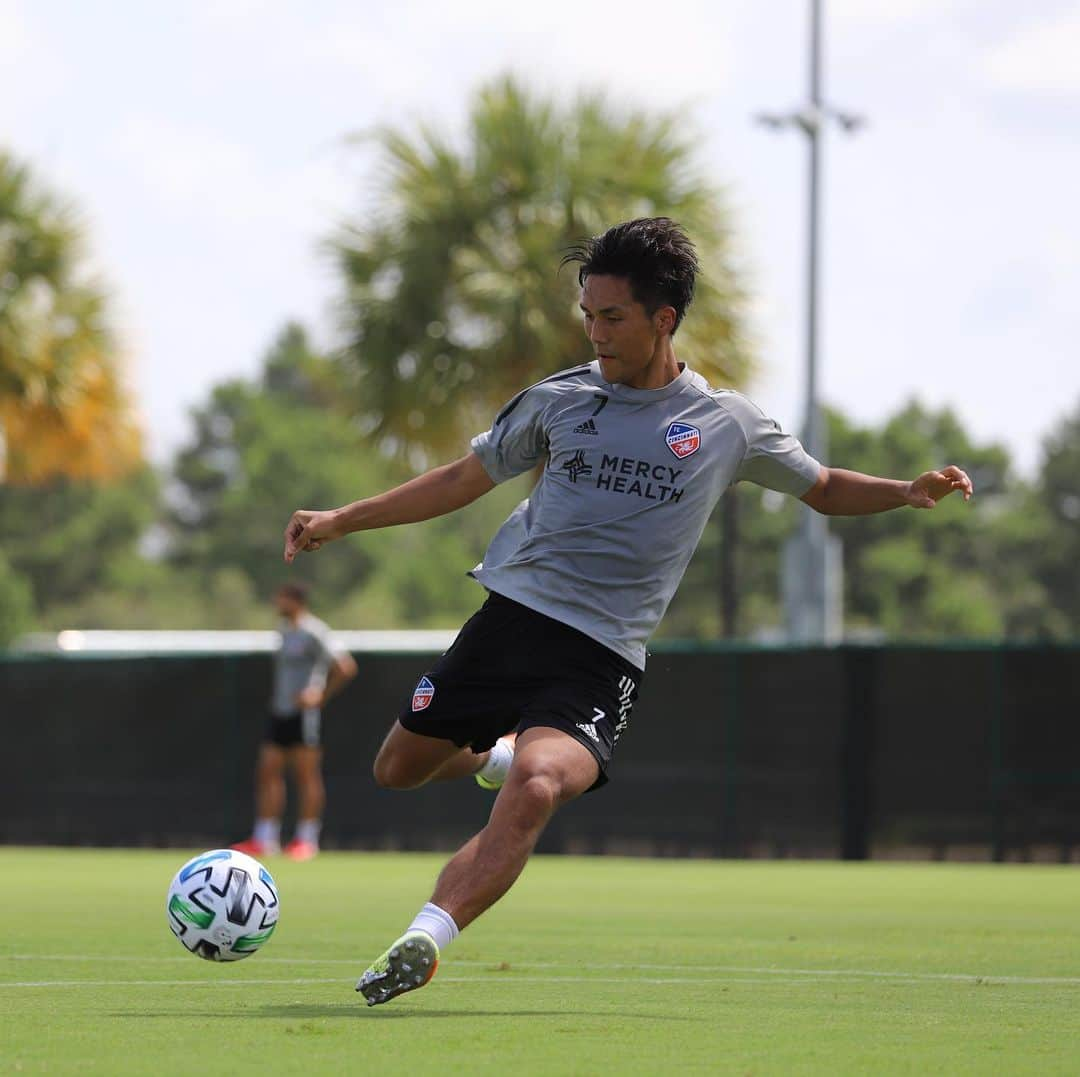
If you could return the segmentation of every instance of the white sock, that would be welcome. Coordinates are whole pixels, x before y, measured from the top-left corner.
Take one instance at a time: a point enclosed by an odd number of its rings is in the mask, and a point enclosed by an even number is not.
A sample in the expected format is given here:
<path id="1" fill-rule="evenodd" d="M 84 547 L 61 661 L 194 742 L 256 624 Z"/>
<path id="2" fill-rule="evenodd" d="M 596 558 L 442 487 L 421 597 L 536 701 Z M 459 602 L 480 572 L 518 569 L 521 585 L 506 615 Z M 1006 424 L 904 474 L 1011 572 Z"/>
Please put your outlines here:
<path id="1" fill-rule="evenodd" d="M 270 846 L 276 846 L 280 844 L 280 820 L 273 818 L 261 818 L 256 820 L 253 833 L 254 840 Z"/>
<path id="2" fill-rule="evenodd" d="M 321 826 L 321 819 L 300 819 L 297 823 L 295 836 L 297 840 L 314 845 L 318 845 Z"/>
<path id="3" fill-rule="evenodd" d="M 414 919 L 408 930 L 417 930 L 425 932 L 432 937 L 440 950 L 449 945 L 459 934 L 459 930 L 453 918 L 443 909 L 428 901 Z"/>
<path id="4" fill-rule="evenodd" d="M 487 760 L 476 774 L 490 781 L 500 783 L 505 781 L 514 758 L 514 748 L 510 743 L 500 738 L 495 743 L 491 749 Z"/>

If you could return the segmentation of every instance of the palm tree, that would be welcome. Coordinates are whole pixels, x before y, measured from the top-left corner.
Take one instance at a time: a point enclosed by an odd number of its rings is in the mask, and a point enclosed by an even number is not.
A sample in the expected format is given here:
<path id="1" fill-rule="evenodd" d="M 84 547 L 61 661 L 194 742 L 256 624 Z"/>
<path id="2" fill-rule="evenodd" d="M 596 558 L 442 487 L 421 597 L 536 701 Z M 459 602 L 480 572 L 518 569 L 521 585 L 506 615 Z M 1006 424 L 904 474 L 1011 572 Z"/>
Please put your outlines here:
<path id="1" fill-rule="evenodd" d="M 482 88 L 471 105 L 465 143 L 457 147 L 448 136 L 427 126 L 411 132 L 386 127 L 373 134 L 380 158 L 372 215 L 349 222 L 332 242 L 346 284 L 341 310 L 348 340 L 340 359 L 353 388 L 352 402 L 362 426 L 390 450 L 409 453 L 450 450 L 487 422 L 498 405 L 525 385 L 591 355 L 578 322 L 576 275 L 555 273 L 562 249 L 623 219 L 662 214 L 679 220 L 698 244 L 704 270 L 693 312 L 679 332 L 679 352 L 716 384 L 736 384 L 745 378 L 751 363 L 742 318 L 745 299 L 734 272 L 727 212 L 716 188 L 702 177 L 692 138 L 678 117 L 617 110 L 601 95 L 586 95 L 565 106 L 529 93 L 511 77 Z"/>
<path id="2" fill-rule="evenodd" d="M 70 209 L 51 193 L 39 186 L 29 168 L 0 150 L 0 465 L 0 478 L 13 483 L 37 483 L 59 475 L 75 478 L 105 478 L 129 471 L 141 458 L 141 440 L 105 316 L 106 296 L 81 273 L 82 235 Z"/>

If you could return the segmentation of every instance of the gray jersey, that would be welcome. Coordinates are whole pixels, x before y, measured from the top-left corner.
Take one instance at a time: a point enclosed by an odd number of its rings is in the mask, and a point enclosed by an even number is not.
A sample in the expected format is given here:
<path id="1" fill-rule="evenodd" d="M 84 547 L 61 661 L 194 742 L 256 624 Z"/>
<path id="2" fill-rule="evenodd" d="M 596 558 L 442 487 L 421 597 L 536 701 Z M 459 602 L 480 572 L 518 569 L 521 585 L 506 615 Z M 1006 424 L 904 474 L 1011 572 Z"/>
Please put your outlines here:
<path id="1" fill-rule="evenodd" d="M 544 472 L 528 500 L 521 503 L 498 531 L 473 576 L 486 587 L 581 631 L 643 669 L 645 646 L 673 596 L 719 497 L 732 482 L 744 480 L 799 497 L 819 478 L 820 465 L 741 393 L 714 389 L 688 368 L 663 389 L 645 390 L 605 383 L 596 362 L 554 375 L 519 394 L 500 413 L 491 429 L 473 439 L 472 448 L 493 480 L 500 483 L 544 463 Z"/>
<path id="2" fill-rule="evenodd" d="M 305 612 L 299 618 L 295 627 L 285 620 L 280 627 L 281 644 L 274 656 L 273 688 L 270 709 L 274 715 L 282 717 L 298 713 L 301 709 L 297 701 L 297 695 L 309 686 L 321 688 L 325 686 L 330 666 L 335 657 L 343 653 L 328 626 L 312 614 Z"/>

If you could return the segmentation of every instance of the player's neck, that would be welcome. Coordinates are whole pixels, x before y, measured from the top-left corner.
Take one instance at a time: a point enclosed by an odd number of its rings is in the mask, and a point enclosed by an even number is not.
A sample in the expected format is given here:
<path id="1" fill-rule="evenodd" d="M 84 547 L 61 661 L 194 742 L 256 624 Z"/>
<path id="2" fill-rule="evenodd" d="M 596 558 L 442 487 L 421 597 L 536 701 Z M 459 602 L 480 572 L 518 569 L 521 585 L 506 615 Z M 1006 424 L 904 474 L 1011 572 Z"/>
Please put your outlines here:
<path id="1" fill-rule="evenodd" d="M 680 375 L 682 370 L 676 358 L 670 336 L 665 336 L 658 344 L 648 365 L 635 377 L 625 383 L 628 387 L 638 389 L 659 389 L 668 385 Z"/>

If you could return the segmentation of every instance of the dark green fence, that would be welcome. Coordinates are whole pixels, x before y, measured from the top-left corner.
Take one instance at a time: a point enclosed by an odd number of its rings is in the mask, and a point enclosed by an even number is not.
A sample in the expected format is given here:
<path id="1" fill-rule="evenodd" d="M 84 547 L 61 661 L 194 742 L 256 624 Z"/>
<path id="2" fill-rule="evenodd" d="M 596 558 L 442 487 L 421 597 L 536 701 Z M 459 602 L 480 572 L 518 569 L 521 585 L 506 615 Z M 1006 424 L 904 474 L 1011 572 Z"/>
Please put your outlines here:
<path id="1" fill-rule="evenodd" d="M 674 648 L 654 653 L 629 730 L 619 745 L 611 785 L 560 812 L 543 841 L 549 851 L 745 856 L 930 856 L 1071 858 L 1080 854 L 1080 648 L 957 647 L 828 649 Z M 264 722 L 270 660 L 266 655 L 9 659 L 0 661 L 0 842 L 212 846 L 244 835 L 250 825 L 253 758 Z M 382 736 L 429 659 L 418 655 L 363 654 L 360 676 L 330 708 L 325 721 L 328 847 L 447 848 L 481 826 L 491 800 L 469 782 L 405 793 L 377 790 L 370 777 L 370 762 Z"/>

